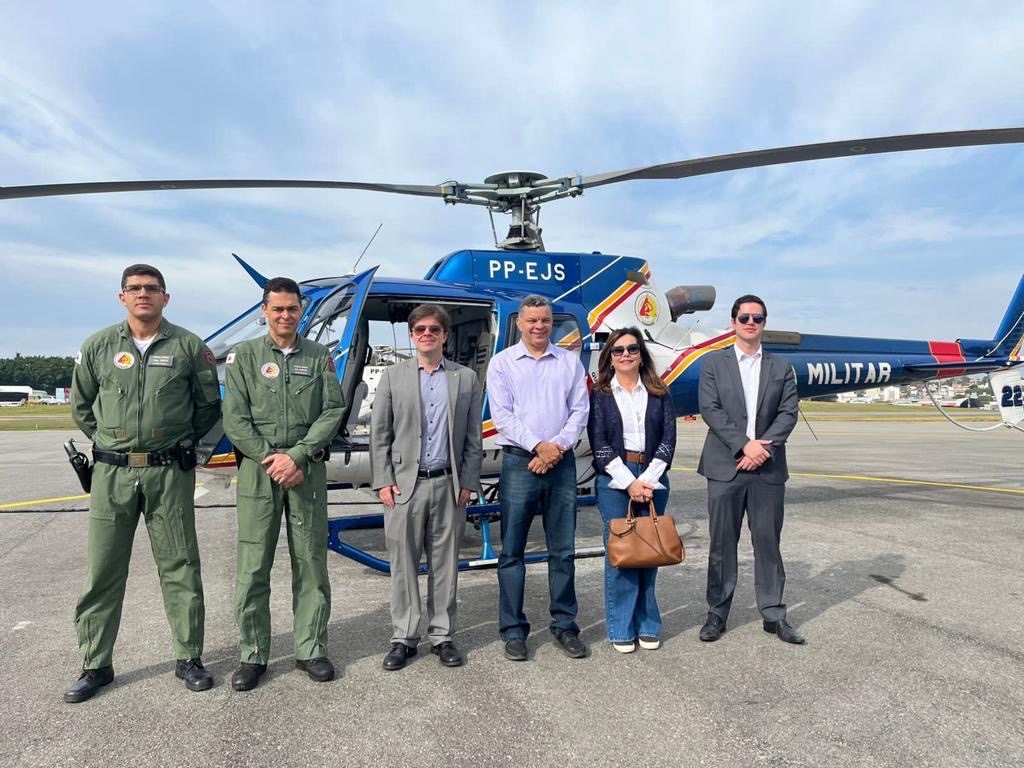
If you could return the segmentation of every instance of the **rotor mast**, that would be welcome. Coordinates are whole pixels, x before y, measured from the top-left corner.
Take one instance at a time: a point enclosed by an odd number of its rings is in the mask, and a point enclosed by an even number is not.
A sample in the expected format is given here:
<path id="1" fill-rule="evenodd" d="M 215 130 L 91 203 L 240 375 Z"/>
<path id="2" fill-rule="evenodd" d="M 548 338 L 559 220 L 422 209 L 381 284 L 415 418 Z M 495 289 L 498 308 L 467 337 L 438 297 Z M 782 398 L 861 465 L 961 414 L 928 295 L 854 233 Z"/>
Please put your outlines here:
<path id="1" fill-rule="evenodd" d="M 559 198 L 579 196 L 583 192 L 579 176 L 551 178 L 541 173 L 525 171 L 510 171 L 488 176 L 483 183 L 462 184 L 457 182 L 446 182 L 442 187 L 445 202 L 451 204 L 469 204 L 486 206 L 490 212 L 507 213 L 513 218 L 505 239 L 494 243 L 499 250 L 543 251 L 542 230 L 539 225 L 539 214 L 542 203 Z"/>

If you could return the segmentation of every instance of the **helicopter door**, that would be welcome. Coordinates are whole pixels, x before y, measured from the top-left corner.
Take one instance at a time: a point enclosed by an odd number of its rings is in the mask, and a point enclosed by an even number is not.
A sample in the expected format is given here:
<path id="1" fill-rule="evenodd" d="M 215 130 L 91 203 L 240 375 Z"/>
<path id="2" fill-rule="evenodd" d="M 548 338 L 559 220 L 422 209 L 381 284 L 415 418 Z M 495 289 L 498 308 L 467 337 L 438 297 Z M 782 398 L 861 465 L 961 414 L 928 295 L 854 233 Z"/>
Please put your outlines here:
<path id="1" fill-rule="evenodd" d="M 345 407 L 341 422 L 345 424 L 352 405 L 355 386 L 360 380 L 368 346 L 367 324 L 362 315 L 368 293 L 377 267 L 373 267 L 355 276 L 340 285 L 314 308 L 306 329 L 303 333 L 305 337 L 327 346 L 335 365 L 345 400 Z"/>

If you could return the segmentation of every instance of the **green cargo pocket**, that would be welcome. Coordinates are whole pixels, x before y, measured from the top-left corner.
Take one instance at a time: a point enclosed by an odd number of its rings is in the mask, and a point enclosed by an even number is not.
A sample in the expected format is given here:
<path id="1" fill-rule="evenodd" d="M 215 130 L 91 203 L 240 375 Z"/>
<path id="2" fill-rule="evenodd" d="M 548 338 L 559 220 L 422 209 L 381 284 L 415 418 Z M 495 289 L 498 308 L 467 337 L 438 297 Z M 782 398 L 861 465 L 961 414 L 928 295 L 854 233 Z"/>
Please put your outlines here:
<path id="1" fill-rule="evenodd" d="M 148 527 L 153 551 L 156 556 L 189 562 L 198 561 L 198 548 L 194 538 L 189 542 L 182 517 L 184 513 L 181 506 L 176 506 L 168 509 L 163 509 L 147 518 L 146 522 Z"/>

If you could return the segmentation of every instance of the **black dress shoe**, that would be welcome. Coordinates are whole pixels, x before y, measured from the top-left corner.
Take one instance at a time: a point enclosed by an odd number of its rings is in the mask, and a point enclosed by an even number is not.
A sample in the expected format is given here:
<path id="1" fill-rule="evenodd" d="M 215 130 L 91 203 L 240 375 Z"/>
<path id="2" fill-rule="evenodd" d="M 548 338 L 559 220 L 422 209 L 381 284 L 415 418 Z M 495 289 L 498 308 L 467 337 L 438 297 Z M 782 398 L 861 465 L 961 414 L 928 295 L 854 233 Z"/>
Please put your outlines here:
<path id="1" fill-rule="evenodd" d="M 525 639 L 521 638 L 513 638 L 505 641 L 504 654 L 507 659 L 514 661 L 525 661 L 528 657 L 527 647 Z"/>
<path id="2" fill-rule="evenodd" d="M 335 679 L 335 670 L 331 661 L 325 657 L 319 657 L 308 660 L 296 660 L 296 667 L 307 672 L 310 678 L 317 682 L 327 682 Z"/>
<path id="3" fill-rule="evenodd" d="M 701 628 L 699 634 L 699 640 L 706 642 L 713 642 L 718 640 L 726 630 L 726 622 L 716 614 L 709 613 L 706 622 Z"/>
<path id="4" fill-rule="evenodd" d="M 402 669 L 406 664 L 408 659 L 417 654 L 417 648 L 401 642 L 393 642 L 390 651 L 385 655 L 383 662 L 383 668 L 388 671 L 394 671 Z"/>
<path id="5" fill-rule="evenodd" d="M 175 674 L 177 678 L 184 680 L 186 687 L 191 691 L 202 691 L 210 689 L 213 685 L 213 677 L 204 667 L 201 658 L 197 657 L 192 659 L 176 661 Z"/>
<path id="6" fill-rule="evenodd" d="M 763 628 L 765 632 L 775 634 L 781 640 L 787 643 L 796 644 L 805 644 L 806 640 L 789 624 L 787 620 L 783 619 L 778 621 L 763 621 Z"/>
<path id="7" fill-rule="evenodd" d="M 260 677 L 265 673 L 267 668 L 265 664 L 255 664 L 243 662 L 233 675 L 231 680 L 232 688 L 237 691 L 245 691 L 254 689 L 258 684 Z"/>
<path id="8" fill-rule="evenodd" d="M 114 677 L 113 665 L 94 669 L 84 669 L 75 683 L 63 693 L 63 698 L 66 703 L 81 703 L 92 697 L 100 688 L 109 684 Z"/>
<path id="9" fill-rule="evenodd" d="M 587 654 L 586 645 L 579 639 L 578 632 L 570 630 L 556 630 L 554 633 L 554 640 L 556 645 L 560 646 L 567 656 L 571 658 L 584 658 Z"/>
<path id="10" fill-rule="evenodd" d="M 440 663 L 447 667 L 456 667 L 463 665 L 463 658 L 461 654 L 455 647 L 451 641 L 446 641 L 431 647 L 431 653 L 439 656 Z"/>

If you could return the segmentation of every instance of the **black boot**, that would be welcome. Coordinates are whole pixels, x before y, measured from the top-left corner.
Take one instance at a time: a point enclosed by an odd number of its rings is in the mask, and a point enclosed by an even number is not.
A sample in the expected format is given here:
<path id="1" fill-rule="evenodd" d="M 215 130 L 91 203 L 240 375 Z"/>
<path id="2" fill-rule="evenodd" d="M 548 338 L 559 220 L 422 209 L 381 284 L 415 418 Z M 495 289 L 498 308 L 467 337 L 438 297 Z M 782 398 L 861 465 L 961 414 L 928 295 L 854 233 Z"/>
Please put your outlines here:
<path id="1" fill-rule="evenodd" d="M 75 683 L 64 692 L 63 698 L 66 703 L 81 703 L 92 697 L 100 688 L 109 684 L 114 677 L 113 665 L 94 669 L 84 669 Z"/>

